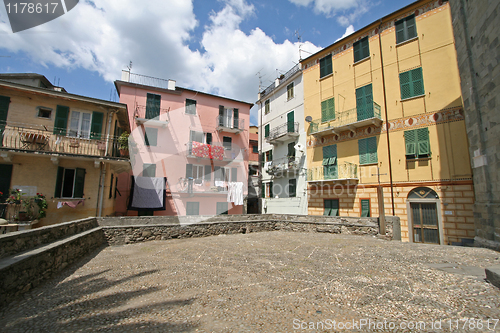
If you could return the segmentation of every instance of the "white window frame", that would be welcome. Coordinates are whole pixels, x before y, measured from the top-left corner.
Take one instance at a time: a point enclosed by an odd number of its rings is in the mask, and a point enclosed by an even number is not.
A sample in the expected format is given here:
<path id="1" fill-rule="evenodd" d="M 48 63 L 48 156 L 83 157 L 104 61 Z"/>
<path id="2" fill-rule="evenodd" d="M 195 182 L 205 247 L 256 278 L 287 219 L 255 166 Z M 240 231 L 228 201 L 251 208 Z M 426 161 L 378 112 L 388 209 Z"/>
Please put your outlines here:
<path id="1" fill-rule="evenodd" d="M 72 110 L 69 119 L 69 125 L 68 136 L 71 137 L 81 138 L 86 139 L 90 139 L 90 134 L 92 123 L 92 113 L 88 112 L 80 111 L 78 111 Z M 84 114 L 89 115 L 88 131 L 84 133 L 82 129 L 83 122 L 83 118 Z M 79 114 L 77 129 L 75 130 L 72 125 L 73 117 L 76 113 L 80 113 Z"/>
<path id="2" fill-rule="evenodd" d="M 192 166 L 192 175 L 194 180 L 198 180 L 199 178 L 203 183 L 205 174 L 204 173 L 204 165 L 200 165 L 194 164 Z"/>

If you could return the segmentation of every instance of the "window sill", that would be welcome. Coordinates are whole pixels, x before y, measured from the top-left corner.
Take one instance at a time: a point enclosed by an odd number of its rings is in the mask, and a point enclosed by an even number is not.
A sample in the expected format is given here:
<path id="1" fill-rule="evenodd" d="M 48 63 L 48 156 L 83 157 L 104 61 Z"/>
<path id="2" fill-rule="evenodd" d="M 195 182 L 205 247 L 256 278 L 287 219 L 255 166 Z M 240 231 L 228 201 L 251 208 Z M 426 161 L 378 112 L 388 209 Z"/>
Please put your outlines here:
<path id="1" fill-rule="evenodd" d="M 292 97 L 287 99 L 287 102 L 292 100 L 296 97 L 294 96 Z"/>
<path id="2" fill-rule="evenodd" d="M 372 163 L 360 164 L 360 168 L 362 166 L 374 166 L 378 165 L 378 162 L 374 162 L 376 163 Z"/>
<path id="3" fill-rule="evenodd" d="M 406 40 L 396 44 L 396 47 L 398 47 L 412 42 L 416 40 L 418 40 L 418 36 L 417 36 L 415 37 L 414 37 L 410 39 Z"/>
<path id="4" fill-rule="evenodd" d="M 333 76 L 333 72 L 329 74 L 322 77 L 320 77 L 320 81 L 331 77 Z"/>
<path id="5" fill-rule="evenodd" d="M 416 99 L 427 96 L 425 94 L 424 92 L 424 94 L 416 96 L 413 96 L 405 99 L 401 99 L 400 102 L 403 102 L 411 100 Z"/>
<path id="6" fill-rule="evenodd" d="M 432 157 L 428 157 L 414 158 L 408 158 L 407 156 L 406 161 L 406 162 L 410 162 L 423 161 L 427 161 L 432 159 Z"/>
<path id="7" fill-rule="evenodd" d="M 353 66 L 355 66 L 368 60 L 372 58 L 369 56 L 366 57 L 353 63 Z"/>

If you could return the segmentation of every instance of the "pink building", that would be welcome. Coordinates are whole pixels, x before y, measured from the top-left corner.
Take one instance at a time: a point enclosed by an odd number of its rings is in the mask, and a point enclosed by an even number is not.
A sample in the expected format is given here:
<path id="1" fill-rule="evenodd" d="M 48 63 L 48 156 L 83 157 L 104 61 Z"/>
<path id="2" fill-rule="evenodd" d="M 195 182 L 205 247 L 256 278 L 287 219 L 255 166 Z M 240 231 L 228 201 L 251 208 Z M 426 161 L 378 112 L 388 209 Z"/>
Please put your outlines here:
<path id="1" fill-rule="evenodd" d="M 155 78 L 134 74 L 124 71 L 121 80 L 114 82 L 120 97 L 120 102 L 127 105 L 132 132 L 129 138 L 129 147 L 132 166 L 132 174 L 122 174 L 119 180 L 121 197 L 116 206 L 117 215 L 196 215 L 243 214 L 243 204 L 247 191 L 249 148 L 249 120 L 252 104 L 175 86 L 175 81 Z"/>

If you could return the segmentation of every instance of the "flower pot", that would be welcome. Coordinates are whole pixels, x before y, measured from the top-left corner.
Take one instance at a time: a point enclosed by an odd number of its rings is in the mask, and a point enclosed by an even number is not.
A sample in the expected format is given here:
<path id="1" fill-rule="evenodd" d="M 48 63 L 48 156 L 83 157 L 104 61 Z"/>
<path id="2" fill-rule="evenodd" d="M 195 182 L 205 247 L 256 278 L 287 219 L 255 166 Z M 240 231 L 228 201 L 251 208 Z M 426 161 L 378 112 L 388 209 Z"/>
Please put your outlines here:
<path id="1" fill-rule="evenodd" d="M 27 221 L 28 219 L 28 217 L 27 212 L 19 212 L 18 215 L 18 219 L 20 222 Z"/>
<path id="2" fill-rule="evenodd" d="M 120 153 L 121 157 L 129 157 L 129 151 L 124 149 L 120 149 Z"/>

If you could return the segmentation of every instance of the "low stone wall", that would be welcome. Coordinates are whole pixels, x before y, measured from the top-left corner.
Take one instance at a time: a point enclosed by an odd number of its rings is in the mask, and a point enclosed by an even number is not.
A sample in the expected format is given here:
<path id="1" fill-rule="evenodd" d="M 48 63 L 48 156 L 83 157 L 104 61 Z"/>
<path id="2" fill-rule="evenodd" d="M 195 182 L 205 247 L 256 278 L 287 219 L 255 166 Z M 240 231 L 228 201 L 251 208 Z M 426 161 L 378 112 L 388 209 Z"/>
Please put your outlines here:
<path id="1" fill-rule="evenodd" d="M 355 218 L 283 215 L 271 214 L 267 215 L 238 215 L 193 217 L 174 217 L 157 217 L 141 219 L 137 218 L 122 217 L 98 219 L 99 225 L 103 227 L 107 242 L 111 245 L 129 244 L 139 242 L 155 240 L 165 240 L 179 238 L 204 237 L 225 234 L 273 231 L 279 230 L 301 232 L 325 232 L 338 234 L 377 235 L 379 228 L 377 218 Z M 399 219 L 390 218 L 387 222 L 387 238 L 392 239 L 393 224 L 398 225 Z"/>
<path id="2" fill-rule="evenodd" d="M 89 218 L 78 220 L 29 230 L 10 233 L 4 235 L 0 235 L 0 259 L 25 251 L 29 250 L 42 245 L 51 243 L 70 236 L 89 230 L 98 226 L 96 218 Z"/>
<path id="3" fill-rule="evenodd" d="M 6 304 L 17 296 L 26 292 L 40 284 L 43 281 L 54 276 L 67 266 L 79 260 L 85 255 L 98 248 L 105 245 L 104 235 L 101 228 L 95 228 L 84 232 L 21 254 L 0 260 L 0 306 Z"/>

